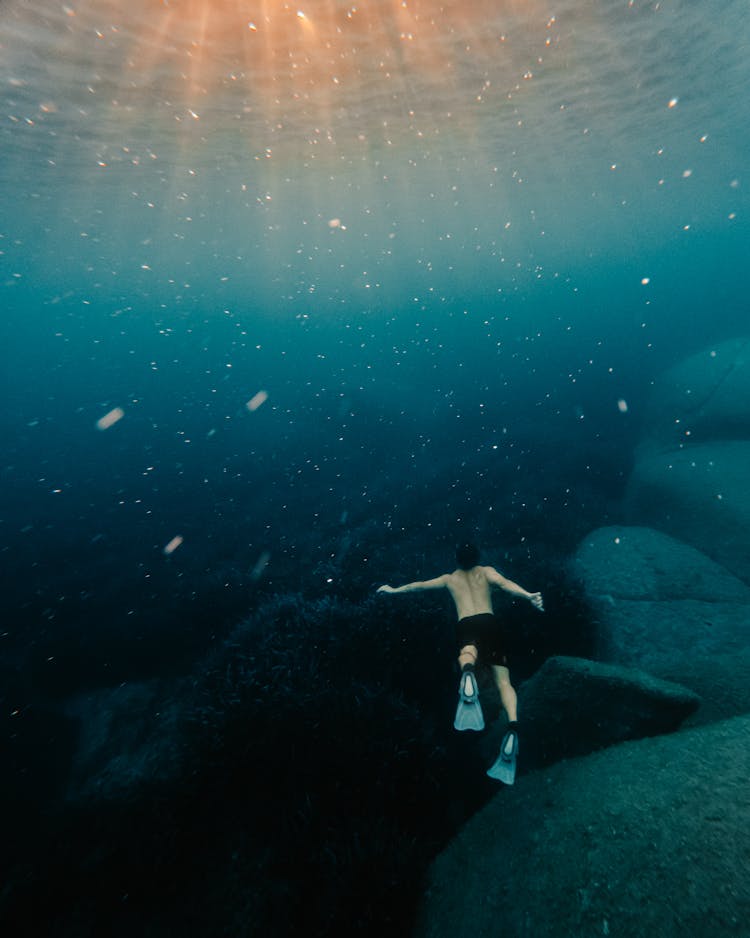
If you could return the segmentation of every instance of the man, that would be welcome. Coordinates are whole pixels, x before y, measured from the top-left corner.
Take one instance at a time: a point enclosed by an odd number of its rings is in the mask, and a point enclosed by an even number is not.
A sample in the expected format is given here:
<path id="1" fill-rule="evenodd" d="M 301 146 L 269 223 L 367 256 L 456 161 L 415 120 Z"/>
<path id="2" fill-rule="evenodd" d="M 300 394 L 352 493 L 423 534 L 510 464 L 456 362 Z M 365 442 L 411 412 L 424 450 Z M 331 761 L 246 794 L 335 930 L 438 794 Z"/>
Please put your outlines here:
<path id="1" fill-rule="evenodd" d="M 460 650 L 458 660 L 461 671 L 458 706 L 454 725 L 457 730 L 480 730 L 485 728 L 474 670 L 478 662 L 490 664 L 508 720 L 508 725 L 498 760 L 488 771 L 488 775 L 513 784 L 518 743 L 517 697 L 510 680 L 507 642 L 500 623 L 495 618 L 492 607 L 491 590 L 496 587 L 512 595 L 527 599 L 540 612 L 544 611 L 542 595 L 538 592 L 530 593 L 502 575 L 493 567 L 479 565 L 479 552 L 475 544 L 461 544 L 456 550 L 457 570 L 430 580 L 413 582 L 396 588 L 384 584 L 377 592 L 393 594 L 447 588 L 454 602 L 458 618 L 456 633 Z"/>

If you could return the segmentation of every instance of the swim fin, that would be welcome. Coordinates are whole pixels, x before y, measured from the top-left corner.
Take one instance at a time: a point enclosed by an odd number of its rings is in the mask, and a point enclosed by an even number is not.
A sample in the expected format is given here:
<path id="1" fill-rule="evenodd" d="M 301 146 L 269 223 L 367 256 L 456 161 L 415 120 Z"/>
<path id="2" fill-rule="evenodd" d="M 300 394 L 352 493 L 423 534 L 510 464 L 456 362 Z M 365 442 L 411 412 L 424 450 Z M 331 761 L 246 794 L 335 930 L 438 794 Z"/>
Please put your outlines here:
<path id="1" fill-rule="evenodd" d="M 514 785 L 516 770 L 516 761 L 518 749 L 518 733 L 514 730 L 509 730 L 504 736 L 499 756 L 495 762 L 487 771 L 487 775 L 508 785 Z"/>
<path id="2" fill-rule="evenodd" d="M 472 671 L 467 671 L 462 674 L 459 689 L 459 700 L 454 721 L 454 728 L 460 731 L 467 730 L 482 731 L 485 725 L 481 705 L 479 701 L 478 688 L 475 676 Z"/>

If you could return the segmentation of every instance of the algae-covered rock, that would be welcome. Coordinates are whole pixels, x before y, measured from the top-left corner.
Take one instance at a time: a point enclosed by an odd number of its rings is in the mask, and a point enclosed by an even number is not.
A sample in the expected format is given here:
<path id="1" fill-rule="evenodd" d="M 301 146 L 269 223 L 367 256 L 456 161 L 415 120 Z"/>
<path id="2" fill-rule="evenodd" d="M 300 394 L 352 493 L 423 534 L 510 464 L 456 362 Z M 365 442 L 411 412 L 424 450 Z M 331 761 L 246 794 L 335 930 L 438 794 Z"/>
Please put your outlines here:
<path id="1" fill-rule="evenodd" d="M 179 699 L 175 683 L 152 681 L 141 683 L 135 682 L 81 694 L 69 699 L 65 706 L 66 715 L 78 722 L 78 739 L 70 774 L 67 796 L 70 801 L 119 798 L 132 793 L 140 784 L 177 778 L 181 767 L 181 740 L 178 729 L 179 715 Z"/>

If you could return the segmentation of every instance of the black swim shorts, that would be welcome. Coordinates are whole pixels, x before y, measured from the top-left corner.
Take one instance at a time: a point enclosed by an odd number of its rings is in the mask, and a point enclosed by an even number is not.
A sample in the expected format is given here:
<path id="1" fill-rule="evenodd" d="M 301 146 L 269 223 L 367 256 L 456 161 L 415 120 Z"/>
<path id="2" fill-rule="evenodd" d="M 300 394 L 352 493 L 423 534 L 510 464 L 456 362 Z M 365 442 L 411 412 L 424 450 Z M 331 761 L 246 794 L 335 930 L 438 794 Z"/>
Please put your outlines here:
<path id="1" fill-rule="evenodd" d="M 456 636 L 459 648 L 469 645 L 475 645 L 478 650 L 478 663 L 509 667 L 508 658 L 508 645 L 501 624 L 492 613 L 484 613 L 462 618 L 456 624 Z"/>

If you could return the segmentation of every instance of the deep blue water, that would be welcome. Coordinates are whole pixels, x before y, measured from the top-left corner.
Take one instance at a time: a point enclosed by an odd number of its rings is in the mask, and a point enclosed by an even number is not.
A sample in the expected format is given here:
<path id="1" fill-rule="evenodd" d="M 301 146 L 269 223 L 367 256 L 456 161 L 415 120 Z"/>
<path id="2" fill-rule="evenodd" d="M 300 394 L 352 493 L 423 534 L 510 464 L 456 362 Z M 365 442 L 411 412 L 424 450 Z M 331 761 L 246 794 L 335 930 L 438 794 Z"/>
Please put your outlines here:
<path id="1" fill-rule="evenodd" d="M 124 12 L 109 3 L 33 4 L 16 0 L 0 6 L 0 299 L 3 615 L 0 637 L 7 713 L 55 707 L 81 690 L 192 672 L 260 602 L 278 592 L 362 603 L 382 581 L 431 576 L 449 569 L 455 537 L 469 533 L 529 587 L 561 582 L 565 559 L 588 530 L 616 519 L 652 380 L 666 367 L 707 344 L 747 332 L 747 20 L 741 3 L 563 3 L 553 16 L 539 4 L 393 5 L 276 10 L 263 21 L 252 5 L 167 4 Z M 65 790 L 31 740 L 17 762 L 44 807 Z M 236 39 L 266 30 L 263 56 Z M 96 422 L 117 407 L 123 417 L 103 431 Z M 24 734 L 10 721 L 5 742 Z"/>

